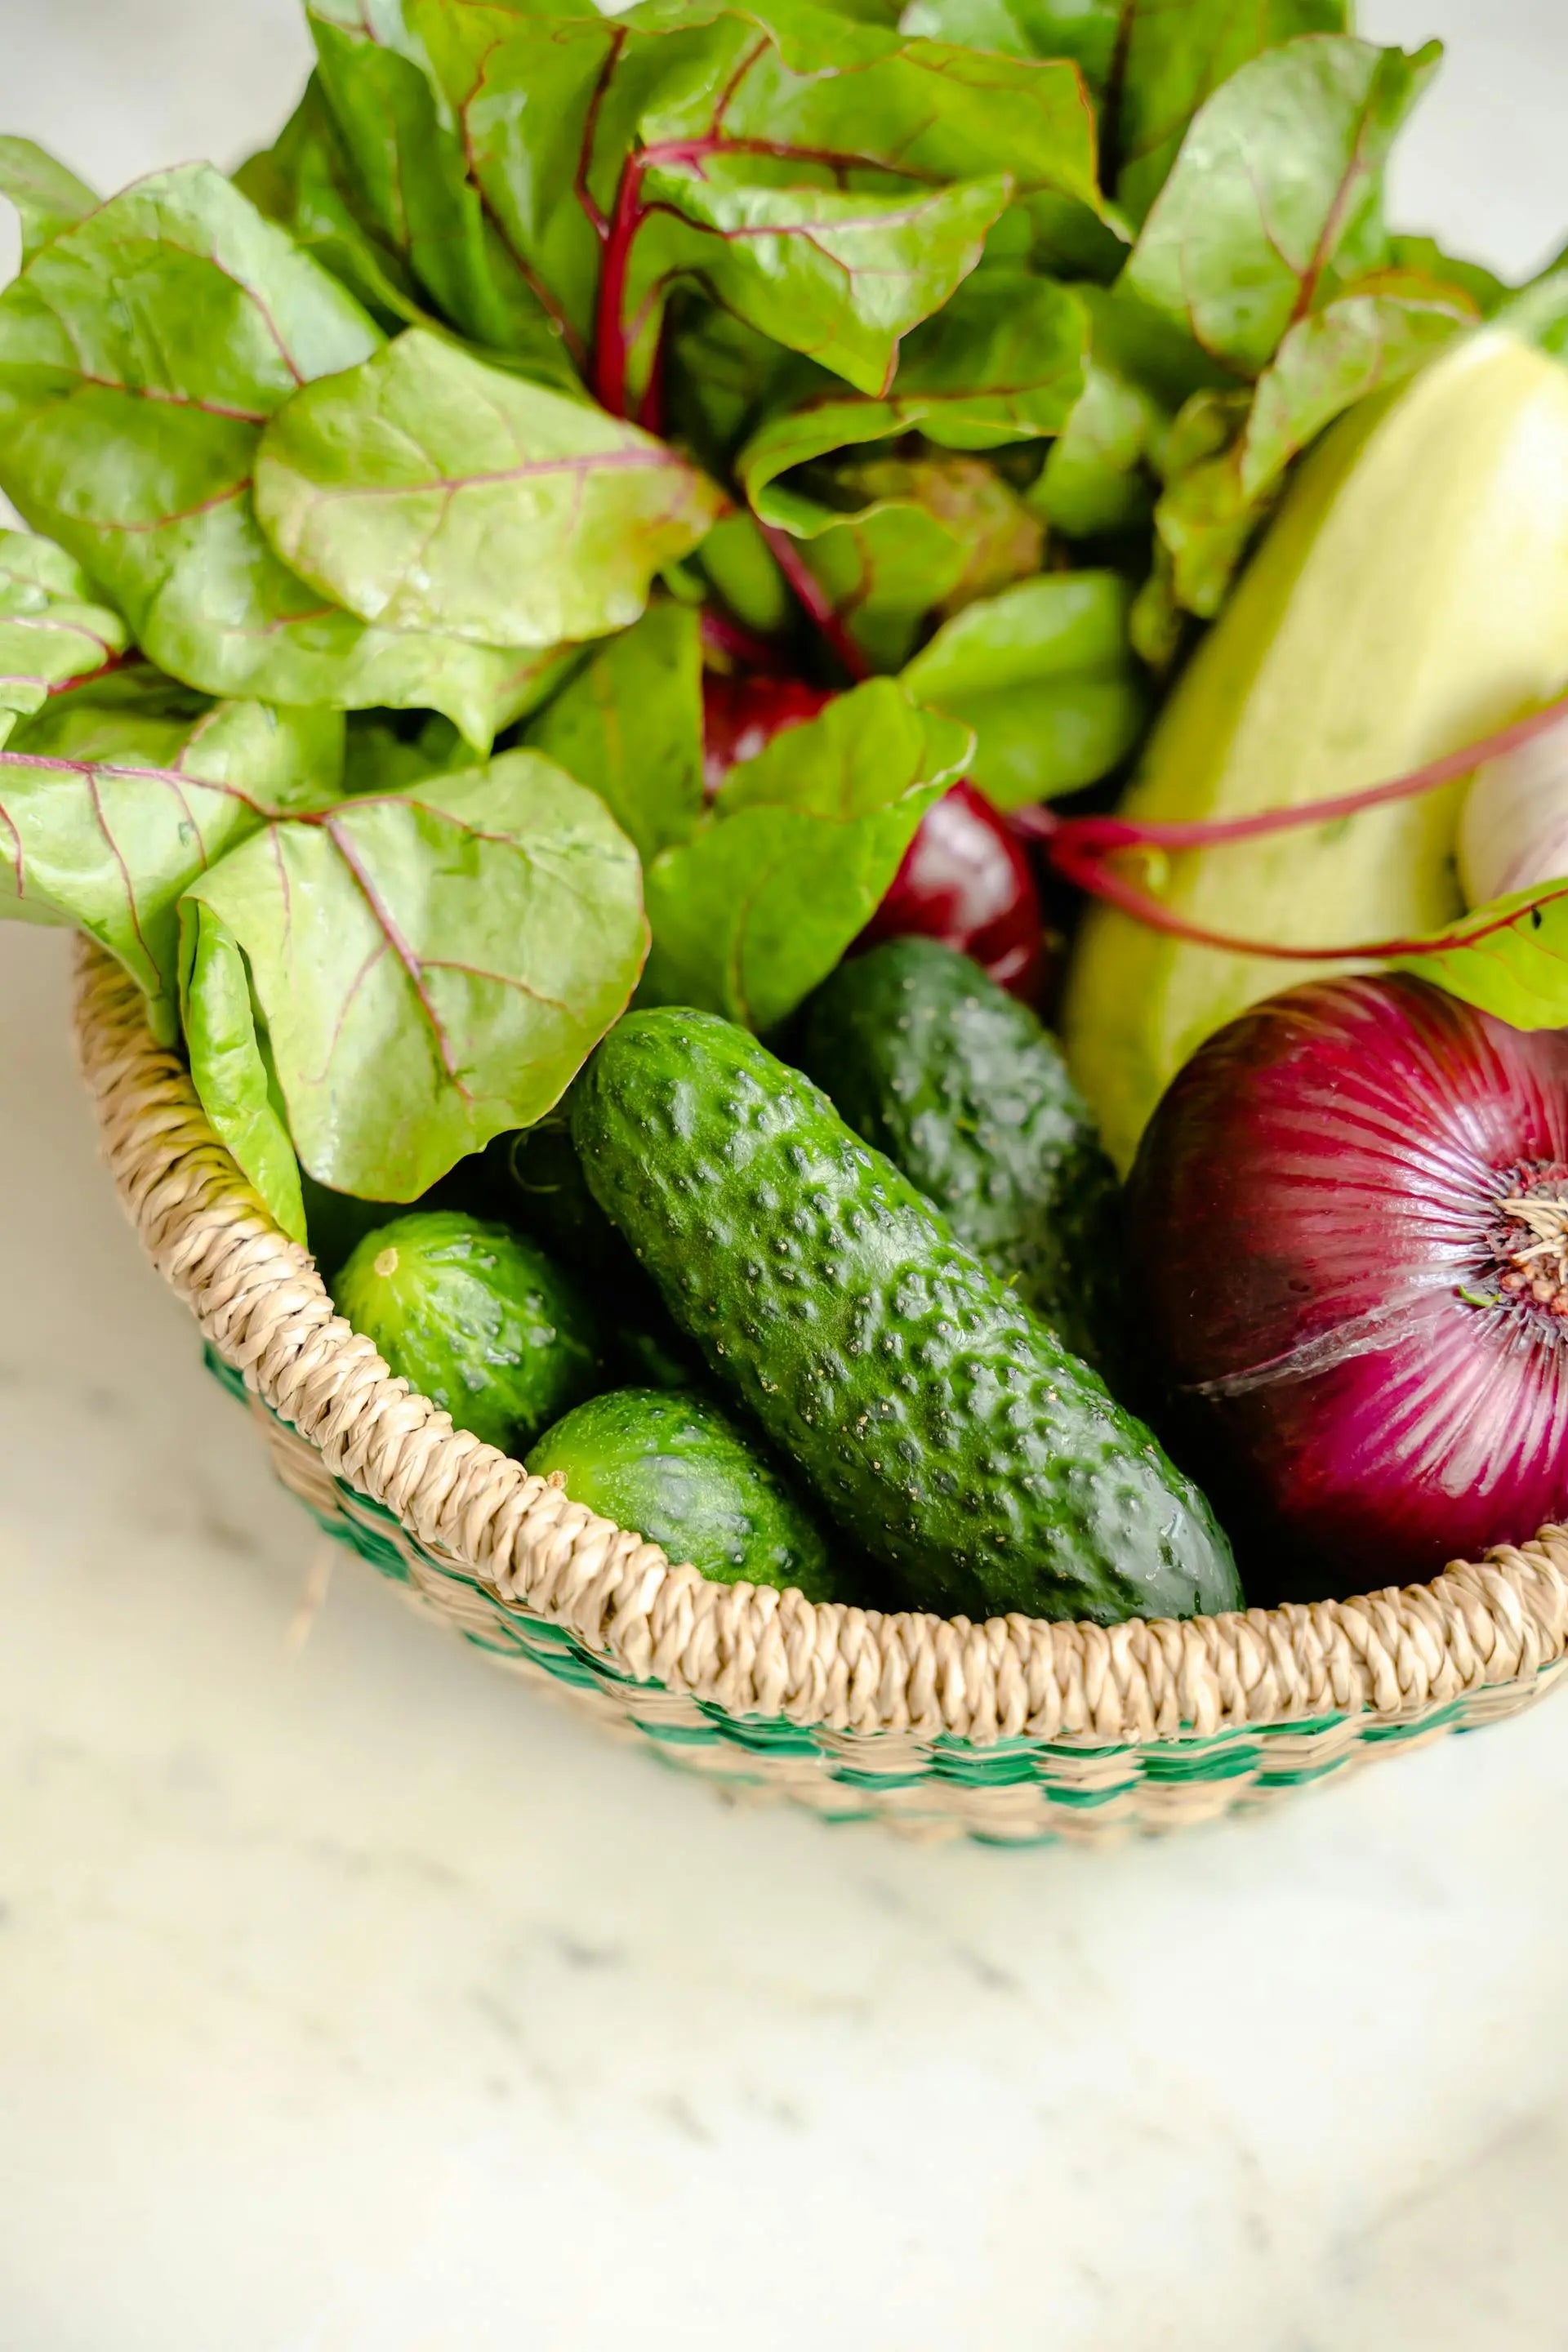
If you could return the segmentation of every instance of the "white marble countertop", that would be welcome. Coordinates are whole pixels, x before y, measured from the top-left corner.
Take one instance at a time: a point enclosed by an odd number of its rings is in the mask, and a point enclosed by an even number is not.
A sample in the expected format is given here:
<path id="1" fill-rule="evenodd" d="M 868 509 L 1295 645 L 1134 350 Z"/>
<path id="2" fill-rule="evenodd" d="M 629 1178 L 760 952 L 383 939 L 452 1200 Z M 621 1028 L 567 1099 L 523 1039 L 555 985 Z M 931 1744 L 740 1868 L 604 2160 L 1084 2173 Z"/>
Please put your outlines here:
<path id="1" fill-rule="evenodd" d="M 731 1804 L 611 1744 L 412 1617 L 394 1591 L 346 1559 L 302 1648 L 289 1640 L 314 1541 L 235 1410 L 202 1373 L 191 1326 L 138 1255 L 97 1166 L 66 1043 L 63 942 L 15 929 L 0 936 L 0 2340 L 9 2352 L 1560 2352 L 1568 2340 L 1568 2017 L 1563 2005 L 1568 1705 L 1396 1761 L 1268 1816 L 1104 1855 L 924 1849 Z M 102 184 L 197 151 L 228 161 L 282 111 L 303 54 L 291 0 L 0 0 L 5 126 L 36 133 Z M 1519 270 L 1554 249 L 1568 224 L 1568 23 L 1560 0 L 1365 0 L 1368 30 L 1456 45 L 1404 165 L 1401 214 Z"/>

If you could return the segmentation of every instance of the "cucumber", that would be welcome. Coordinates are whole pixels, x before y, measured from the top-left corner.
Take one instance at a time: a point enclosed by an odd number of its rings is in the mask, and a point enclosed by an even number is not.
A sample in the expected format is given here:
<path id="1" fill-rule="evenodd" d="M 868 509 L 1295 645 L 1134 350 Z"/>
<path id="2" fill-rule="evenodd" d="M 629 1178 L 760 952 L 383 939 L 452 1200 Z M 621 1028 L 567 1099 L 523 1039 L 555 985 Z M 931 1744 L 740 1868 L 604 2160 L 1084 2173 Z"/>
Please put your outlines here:
<path id="1" fill-rule="evenodd" d="M 1074 1352 L 1102 1365 L 1115 1336 L 1121 1210 L 1116 1175 L 1059 1049 L 1029 1008 L 992 982 L 969 957 L 931 938 L 898 939 L 842 964 L 806 1003 L 791 1056 L 820 1086 L 860 1138 L 887 1155 L 944 1214 L 960 1240 L 1047 1321 Z"/>
<path id="2" fill-rule="evenodd" d="M 574 1273 L 598 1307 L 605 1324 L 607 1348 L 619 1374 L 638 1386 L 676 1390 L 705 1385 L 702 1360 L 673 1324 L 657 1291 L 588 1188 L 570 1136 L 568 1099 L 533 1127 L 500 1139 L 498 1149 L 503 1193 L 523 1228 L 533 1234 Z"/>
<path id="3" fill-rule="evenodd" d="M 630 1014 L 603 1042 L 574 1092 L 573 1133 L 589 1185 L 657 1282 L 671 1312 L 842 1527 L 897 1575 L 910 1603 L 980 1617 L 1012 1612 L 1116 1622 L 1133 1614 L 1181 1616 L 1241 1605 L 1234 1561 L 1205 1500 L 1083 1364 L 959 1243 L 939 1213 L 884 1157 L 863 1145 L 818 1090 L 741 1029 L 711 1014 L 666 1008 Z"/>
<path id="4" fill-rule="evenodd" d="M 710 1399 L 689 1392 L 625 1388 L 583 1402 L 546 1433 L 528 1455 L 527 1469 L 542 1476 L 561 1473 L 570 1498 L 660 1545 L 673 1564 L 690 1564 L 712 1580 L 797 1588 L 813 1601 L 835 1598 L 824 1535 L 781 1475 L 728 1412 Z"/>
<path id="5" fill-rule="evenodd" d="M 505 1451 L 521 1454 L 552 1423 L 601 1383 L 602 1353 L 597 1317 L 578 1286 L 537 1246 L 503 1225 L 446 1211 L 411 1213 L 379 1227 L 360 1240 L 337 1277 L 333 1295 L 340 1312 L 376 1346 L 392 1370 L 451 1414 L 455 1425 Z"/>

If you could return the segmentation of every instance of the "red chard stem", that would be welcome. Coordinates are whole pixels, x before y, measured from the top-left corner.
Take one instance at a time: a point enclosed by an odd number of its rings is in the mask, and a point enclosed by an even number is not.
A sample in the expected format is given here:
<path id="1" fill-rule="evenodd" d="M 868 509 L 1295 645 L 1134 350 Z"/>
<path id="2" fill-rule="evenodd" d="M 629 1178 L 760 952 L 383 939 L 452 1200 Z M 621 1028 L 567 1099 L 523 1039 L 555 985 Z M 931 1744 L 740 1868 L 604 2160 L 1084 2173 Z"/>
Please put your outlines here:
<path id="1" fill-rule="evenodd" d="M 828 596 L 805 562 L 797 542 L 789 533 L 776 526 L 763 525 L 763 534 L 794 594 L 850 677 L 858 684 L 872 675 L 868 662 Z"/>

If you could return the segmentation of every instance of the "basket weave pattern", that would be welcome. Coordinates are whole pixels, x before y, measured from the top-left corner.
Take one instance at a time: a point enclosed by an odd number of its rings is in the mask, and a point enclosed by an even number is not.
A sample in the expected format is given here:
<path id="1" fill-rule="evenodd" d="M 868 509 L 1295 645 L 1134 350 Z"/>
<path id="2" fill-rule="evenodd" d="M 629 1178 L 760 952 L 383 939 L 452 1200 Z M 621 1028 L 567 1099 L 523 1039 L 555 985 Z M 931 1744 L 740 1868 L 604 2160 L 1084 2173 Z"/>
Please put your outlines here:
<path id="1" fill-rule="evenodd" d="M 99 950 L 79 948 L 74 1021 L 81 1065 L 121 1201 L 158 1269 L 193 1312 L 214 1360 L 251 1401 L 282 1479 L 325 1527 L 468 1638 L 679 1764 L 846 1819 L 877 1816 L 915 1834 L 963 1832 L 1007 1843 L 1173 1826 L 1274 1796 L 1378 1751 L 1513 1713 L 1544 1692 L 1568 1664 L 1568 1528 L 1451 1568 L 1429 1585 L 1178 1623 L 1134 1622 L 1110 1629 L 1011 1617 L 984 1623 L 808 1602 L 798 1594 L 711 1583 L 525 1472 L 409 1389 L 336 1312 L 308 1254 L 280 1233 L 211 1131 L 179 1056 L 151 1037 L 137 987 Z"/>

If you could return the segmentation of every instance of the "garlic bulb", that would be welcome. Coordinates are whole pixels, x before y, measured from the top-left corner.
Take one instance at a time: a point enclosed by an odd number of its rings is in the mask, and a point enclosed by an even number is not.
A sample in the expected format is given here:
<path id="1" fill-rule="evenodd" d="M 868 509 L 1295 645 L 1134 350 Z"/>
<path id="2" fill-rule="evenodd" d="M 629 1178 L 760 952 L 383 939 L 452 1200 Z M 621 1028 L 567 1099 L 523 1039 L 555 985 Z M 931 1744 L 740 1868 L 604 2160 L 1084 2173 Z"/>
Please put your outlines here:
<path id="1" fill-rule="evenodd" d="M 1568 726 L 1566 722 L 1479 768 L 1468 792 L 1459 824 L 1458 861 L 1461 884 L 1468 907 L 1482 905 L 1539 882 L 1568 877 Z"/>

